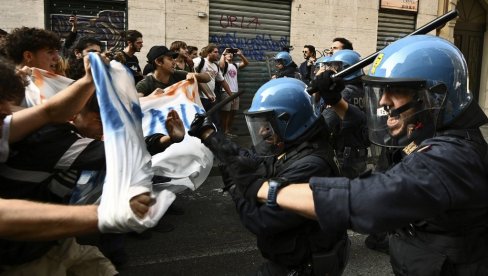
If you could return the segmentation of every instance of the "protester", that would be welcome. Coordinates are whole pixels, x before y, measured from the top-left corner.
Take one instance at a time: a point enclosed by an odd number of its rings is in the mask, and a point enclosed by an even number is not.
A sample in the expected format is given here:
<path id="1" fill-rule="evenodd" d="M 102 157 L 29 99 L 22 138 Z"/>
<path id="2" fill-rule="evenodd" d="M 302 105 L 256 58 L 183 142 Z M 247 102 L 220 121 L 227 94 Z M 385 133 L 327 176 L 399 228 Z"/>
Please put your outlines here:
<path id="1" fill-rule="evenodd" d="M 140 52 L 143 46 L 143 36 L 139 31 L 135 30 L 128 30 L 121 34 L 125 42 L 125 47 L 122 52 L 124 56 L 124 63 L 131 71 L 134 77 L 134 82 L 136 83 L 143 79 L 143 75 L 141 69 L 139 65 L 139 61 L 135 53 Z"/>
<path id="2" fill-rule="evenodd" d="M 185 79 L 193 81 L 194 77 L 199 82 L 206 83 L 210 81 L 210 76 L 206 73 L 190 73 L 186 71 L 175 69 L 175 59 L 178 55 L 178 53 L 170 51 L 166 46 L 153 46 L 147 54 L 147 59 L 148 63 L 143 70 L 150 73 L 136 85 L 136 89 L 141 96 L 147 96 L 153 92 L 157 93 L 158 91 L 162 92 L 166 88 L 180 81 Z"/>
<path id="3" fill-rule="evenodd" d="M 301 63 L 299 67 L 299 71 L 301 76 L 301 80 L 305 82 L 308 85 L 311 80 L 312 80 L 313 76 L 313 72 L 314 64 L 316 61 L 316 51 L 314 46 L 310 45 L 305 45 L 302 52 L 304 57 L 305 61 Z"/>
<path id="4" fill-rule="evenodd" d="M 240 49 L 233 49 L 232 52 L 230 48 L 226 48 L 223 53 L 219 61 L 219 66 L 222 71 L 223 75 L 231 90 L 233 94 L 239 91 L 237 78 L 238 74 L 238 70 L 245 68 L 249 63 L 249 62 Z M 231 102 L 222 107 L 220 115 L 221 115 L 221 124 L 222 130 L 224 134 L 232 138 L 237 137 L 231 133 L 232 126 L 235 114 L 239 108 L 239 98 L 236 98 Z M 233 62 L 234 55 L 239 56 L 242 62 Z M 228 94 L 225 91 L 221 91 L 222 95 L 222 99 L 228 98 Z"/>

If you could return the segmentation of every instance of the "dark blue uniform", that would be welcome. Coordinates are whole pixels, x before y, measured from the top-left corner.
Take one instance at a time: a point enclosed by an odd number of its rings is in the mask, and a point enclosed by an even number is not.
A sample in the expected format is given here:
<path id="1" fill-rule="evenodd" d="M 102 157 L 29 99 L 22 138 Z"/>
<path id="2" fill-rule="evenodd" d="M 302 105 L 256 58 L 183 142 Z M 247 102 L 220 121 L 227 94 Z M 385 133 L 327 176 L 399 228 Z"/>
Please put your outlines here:
<path id="1" fill-rule="evenodd" d="M 349 103 L 349 107 L 342 122 L 333 109 L 327 108 L 323 110 L 322 115 L 325 119 L 328 126 L 332 134 L 331 140 L 339 161 L 343 175 L 349 178 L 353 178 L 358 176 L 367 169 L 368 148 L 369 144 L 368 133 L 365 113 L 357 106 Z M 359 101 L 356 97 L 350 99 Z"/>
<path id="2" fill-rule="evenodd" d="M 311 178 L 310 183 L 313 193 L 316 211 L 320 225 L 325 229 L 335 231 L 350 228 L 356 231 L 370 233 L 386 231 L 395 231 L 390 240 L 390 252 L 393 269 L 397 275 L 488 275 L 488 178 L 487 145 L 478 129 L 468 130 L 447 131 L 434 138 L 425 140 L 413 153 L 405 156 L 403 160 L 385 173 L 374 173 L 351 180 L 344 178 Z"/>
<path id="3" fill-rule="evenodd" d="M 293 271 L 301 275 L 323 275 L 332 273 L 328 275 L 337 275 L 344 269 L 349 243 L 345 229 L 325 233 L 320 228 L 319 224 L 315 221 L 277 207 L 270 207 L 245 198 L 242 194 L 236 192 L 231 193 L 242 222 L 247 229 L 256 235 L 258 247 L 263 256 L 270 261 L 262 266 L 259 271 L 258 275 L 286 275 Z M 289 148 L 281 158 L 271 157 L 261 159 L 260 171 L 262 177 L 250 184 L 250 190 L 257 190 L 268 179 L 274 177 L 283 177 L 292 182 L 307 182 L 311 175 L 334 176 L 339 173 L 331 148 L 324 140 L 321 135 L 311 141 Z M 211 149 L 213 145 L 206 143 Z"/>

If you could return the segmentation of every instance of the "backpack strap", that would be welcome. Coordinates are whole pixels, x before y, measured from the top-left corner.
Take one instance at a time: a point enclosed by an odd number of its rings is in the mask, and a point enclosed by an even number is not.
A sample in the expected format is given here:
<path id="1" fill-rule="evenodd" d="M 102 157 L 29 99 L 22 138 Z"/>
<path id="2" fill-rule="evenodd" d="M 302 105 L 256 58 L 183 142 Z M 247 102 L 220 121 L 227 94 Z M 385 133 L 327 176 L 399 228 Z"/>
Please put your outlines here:
<path id="1" fill-rule="evenodd" d="M 227 74 L 229 64 L 227 63 L 229 62 L 225 61 L 225 65 L 223 71 L 223 76 L 225 76 L 226 72 Z"/>
<path id="2" fill-rule="evenodd" d="M 199 63 L 199 64 L 195 70 L 197 73 L 200 73 L 205 63 L 205 61 L 203 57 L 202 57 Z"/>

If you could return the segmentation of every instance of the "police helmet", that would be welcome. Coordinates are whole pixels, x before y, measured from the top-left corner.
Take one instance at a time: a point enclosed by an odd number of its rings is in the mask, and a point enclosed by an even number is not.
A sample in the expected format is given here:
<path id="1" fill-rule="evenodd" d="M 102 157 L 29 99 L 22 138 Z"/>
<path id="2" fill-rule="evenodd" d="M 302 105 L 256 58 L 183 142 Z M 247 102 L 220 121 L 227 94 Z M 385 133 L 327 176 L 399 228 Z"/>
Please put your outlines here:
<path id="1" fill-rule="evenodd" d="M 335 52 L 331 57 L 330 61 L 329 61 L 336 71 L 339 72 L 346 68 L 351 66 L 360 61 L 360 56 L 356 51 L 347 49 L 343 49 L 345 50 L 340 50 Z M 344 80 L 350 80 L 360 76 L 361 76 L 365 75 L 362 69 L 358 69 L 358 70 L 344 77 Z"/>
<path id="2" fill-rule="evenodd" d="M 274 58 L 275 62 L 279 63 L 285 66 L 287 66 L 291 64 L 293 62 L 292 59 L 291 55 L 287 52 L 285 51 L 281 51 L 276 54 Z"/>
<path id="3" fill-rule="evenodd" d="M 370 140 L 375 144 L 394 147 L 402 147 L 412 142 L 418 143 L 427 138 L 433 137 L 436 130 L 447 126 L 463 113 L 472 100 L 472 96 L 468 89 L 468 71 L 465 59 L 459 49 L 448 41 L 441 38 L 429 35 L 416 35 L 401 39 L 387 46 L 379 53 L 370 69 L 368 76 L 363 76 L 366 98 L 366 106 Z M 384 100 L 392 97 L 404 99 L 405 103 L 394 108 L 385 104 Z"/>
<path id="4" fill-rule="evenodd" d="M 252 140 L 258 154 L 265 156 L 275 155 L 281 153 L 286 147 L 295 143 L 303 138 L 304 134 L 313 127 L 315 122 L 320 118 L 320 114 L 314 112 L 311 96 L 305 91 L 306 85 L 302 81 L 292 78 L 277 78 L 269 81 L 260 87 L 253 98 L 251 106 L 244 114 Z"/>

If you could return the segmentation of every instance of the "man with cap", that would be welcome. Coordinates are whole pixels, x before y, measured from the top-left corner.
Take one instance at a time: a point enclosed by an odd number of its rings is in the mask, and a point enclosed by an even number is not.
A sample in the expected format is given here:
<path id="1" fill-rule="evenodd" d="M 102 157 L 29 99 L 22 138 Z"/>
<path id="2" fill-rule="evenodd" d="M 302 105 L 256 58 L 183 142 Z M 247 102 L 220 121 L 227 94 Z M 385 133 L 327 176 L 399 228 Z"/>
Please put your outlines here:
<path id="1" fill-rule="evenodd" d="M 205 83 L 210 81 L 210 76 L 205 73 L 190 73 L 180 70 L 175 70 L 175 59 L 178 55 L 178 53 L 170 51 L 166 46 L 153 46 L 147 54 L 147 64 L 144 69 L 144 72 L 148 75 L 136 85 L 136 89 L 141 96 L 146 96 L 159 89 L 164 89 L 184 79 L 192 80 L 195 75 L 197 81 Z"/>

